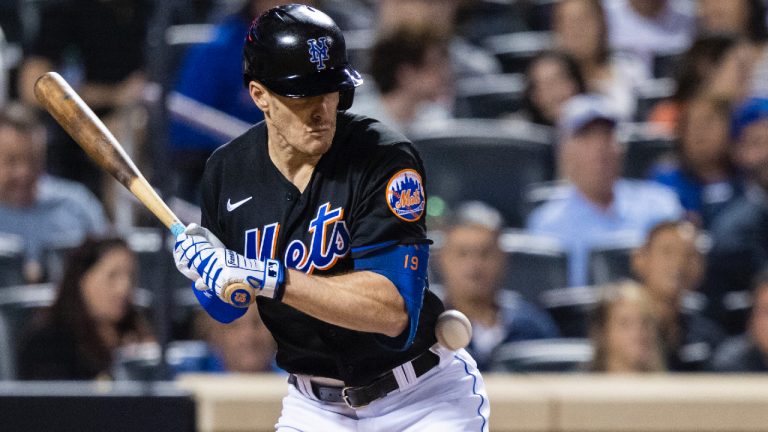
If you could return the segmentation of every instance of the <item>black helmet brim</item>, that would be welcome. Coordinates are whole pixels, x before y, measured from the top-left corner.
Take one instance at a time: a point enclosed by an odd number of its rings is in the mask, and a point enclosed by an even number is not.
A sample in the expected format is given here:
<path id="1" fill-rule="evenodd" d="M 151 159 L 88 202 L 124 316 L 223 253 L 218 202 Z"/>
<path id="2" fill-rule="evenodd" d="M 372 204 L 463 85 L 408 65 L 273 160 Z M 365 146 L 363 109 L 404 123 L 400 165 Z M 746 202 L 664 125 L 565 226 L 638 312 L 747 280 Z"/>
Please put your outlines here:
<path id="1" fill-rule="evenodd" d="M 277 79 L 265 79 L 261 81 L 268 89 L 282 96 L 293 98 L 298 98 L 315 96 L 339 91 L 341 92 L 354 89 L 363 83 L 361 75 L 353 68 L 347 64 L 335 68 L 331 68 L 308 75 L 291 76 Z"/>

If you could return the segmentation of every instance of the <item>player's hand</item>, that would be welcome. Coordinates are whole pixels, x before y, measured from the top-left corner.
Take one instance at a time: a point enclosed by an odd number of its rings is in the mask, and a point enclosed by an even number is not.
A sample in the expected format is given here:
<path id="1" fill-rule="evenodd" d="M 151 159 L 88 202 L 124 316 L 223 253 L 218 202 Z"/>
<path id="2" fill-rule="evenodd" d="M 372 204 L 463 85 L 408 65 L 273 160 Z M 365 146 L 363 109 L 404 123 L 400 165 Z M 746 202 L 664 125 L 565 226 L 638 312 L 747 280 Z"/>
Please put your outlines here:
<path id="1" fill-rule="evenodd" d="M 177 237 L 174 249 L 174 256 L 177 268 L 186 276 L 195 282 L 196 288 L 202 290 L 211 290 L 224 301 L 228 301 L 223 295 L 227 286 L 233 283 L 245 283 L 255 289 L 256 294 L 272 298 L 278 298 L 282 297 L 283 267 L 279 261 L 270 259 L 263 261 L 252 259 L 248 259 L 234 251 L 226 249 L 220 241 L 209 231 L 191 224 L 184 232 Z"/>

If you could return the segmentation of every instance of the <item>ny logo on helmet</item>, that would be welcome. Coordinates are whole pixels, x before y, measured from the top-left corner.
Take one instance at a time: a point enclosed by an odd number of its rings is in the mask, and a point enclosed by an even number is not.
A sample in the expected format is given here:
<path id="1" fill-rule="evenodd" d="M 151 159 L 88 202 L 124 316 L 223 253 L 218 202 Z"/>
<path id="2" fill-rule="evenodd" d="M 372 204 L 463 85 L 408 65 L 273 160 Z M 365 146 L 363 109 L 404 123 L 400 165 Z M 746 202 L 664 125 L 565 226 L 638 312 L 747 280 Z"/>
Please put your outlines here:
<path id="1" fill-rule="evenodd" d="M 317 39 L 312 39 L 306 40 L 309 46 L 310 60 L 311 63 L 317 63 L 317 70 L 321 70 L 325 69 L 324 61 L 329 60 L 328 49 L 326 42 L 326 37 L 321 37 Z"/>

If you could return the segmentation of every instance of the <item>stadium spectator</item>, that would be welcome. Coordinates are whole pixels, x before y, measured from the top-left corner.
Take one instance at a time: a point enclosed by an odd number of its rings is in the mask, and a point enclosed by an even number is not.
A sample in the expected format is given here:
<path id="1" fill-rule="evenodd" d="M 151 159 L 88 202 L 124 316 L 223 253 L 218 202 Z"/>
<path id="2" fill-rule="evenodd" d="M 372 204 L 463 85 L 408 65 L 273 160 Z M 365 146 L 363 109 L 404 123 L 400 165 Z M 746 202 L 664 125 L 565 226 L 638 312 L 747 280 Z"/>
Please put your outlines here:
<path id="1" fill-rule="evenodd" d="M 563 187 L 561 192 L 534 210 L 529 217 L 527 225 L 530 232 L 556 237 L 569 252 L 569 285 L 582 286 L 588 283 L 588 260 L 590 250 L 595 247 L 628 242 L 641 243 L 649 229 L 660 221 L 682 217 L 682 209 L 673 191 L 654 182 L 620 179 L 622 154 L 615 135 L 617 118 L 610 103 L 603 96 L 592 94 L 574 96 L 564 107 L 558 127 L 559 139 L 557 154 L 560 171 L 569 183 Z"/>
<path id="2" fill-rule="evenodd" d="M 762 44 L 768 40 L 768 29 L 766 29 L 766 8 L 763 0 L 732 0 L 728 1 L 716 0 L 697 0 L 697 30 L 701 34 L 730 34 L 750 41 L 757 44 Z"/>
<path id="3" fill-rule="evenodd" d="M 768 372 L 768 271 L 763 270 L 755 279 L 752 291 L 752 299 L 753 303 L 748 325 L 748 331 L 744 334 L 730 338 L 722 343 L 717 350 L 712 361 L 711 370 L 718 372 L 738 372 L 742 373 L 759 372 Z"/>
<path id="4" fill-rule="evenodd" d="M 737 43 L 737 39 L 731 36 L 715 34 L 701 36 L 697 38 L 681 59 L 675 78 L 676 90 L 672 97 L 657 104 L 652 110 L 648 117 L 648 121 L 664 128 L 671 134 L 677 132 L 680 113 L 684 104 L 701 93 L 707 91 L 711 86 L 712 77 L 723 61 L 723 59 Z"/>
<path id="5" fill-rule="evenodd" d="M 557 337 L 559 333 L 555 323 L 547 314 L 510 291 L 513 287 L 502 287 L 505 268 L 505 256 L 499 246 L 500 231 L 503 225 L 501 214 L 495 209 L 483 203 L 475 201 L 460 204 L 446 225 L 444 241 L 438 256 L 438 267 L 442 280 L 446 304 L 466 314 L 473 326 L 473 337 L 467 349 L 471 352 L 481 370 L 487 370 L 494 349 L 501 344 L 516 341 Z"/>
<path id="6" fill-rule="evenodd" d="M 627 281 L 604 287 L 600 301 L 590 317 L 590 336 L 594 349 L 594 358 L 587 369 L 592 372 L 623 373 L 644 372 L 660 372 L 666 370 L 663 347 L 661 343 L 659 326 L 648 294 L 635 282 Z"/>
<path id="7" fill-rule="evenodd" d="M 742 193 L 742 188 L 740 179 L 731 158 L 730 133 L 730 103 L 726 100 L 712 97 L 700 96 L 686 104 L 679 124 L 678 143 L 676 148 L 677 160 L 670 162 L 664 162 L 653 168 L 651 178 L 672 188 L 677 194 L 688 218 L 707 230 L 719 212 Z"/>
<path id="8" fill-rule="evenodd" d="M 639 57 L 644 63 L 649 74 L 653 71 L 654 56 L 683 53 L 689 46 L 695 33 L 695 21 L 694 12 L 688 2 L 676 0 L 608 0 L 604 2 L 606 9 L 606 19 L 610 44 L 612 50 L 629 52 Z"/>
<path id="9" fill-rule="evenodd" d="M 375 43 L 371 55 L 371 72 L 377 91 L 370 89 L 357 95 L 351 111 L 374 118 L 401 132 L 407 132 L 414 126 L 422 122 L 450 117 L 450 111 L 446 106 L 453 98 L 453 94 L 451 69 L 447 54 L 447 41 L 434 26 L 413 24 L 398 27 L 385 34 L 381 34 Z"/>
<path id="10" fill-rule="evenodd" d="M 755 273 L 768 264 L 768 181 L 768 99 L 754 98 L 745 102 L 737 108 L 732 118 L 732 134 L 735 140 L 734 147 L 734 160 L 746 177 L 746 182 L 744 195 L 725 208 L 712 223 L 711 232 L 713 247 L 710 253 L 709 273 L 704 291 L 714 304 L 713 314 L 720 320 L 724 319 L 721 301 L 728 292 L 748 290 Z"/>
<path id="11" fill-rule="evenodd" d="M 243 3 L 239 11 L 224 18 L 214 29 L 211 41 L 190 48 L 178 73 L 178 80 L 171 98 L 170 147 L 177 186 L 178 195 L 189 202 L 199 202 L 198 187 L 206 160 L 215 149 L 265 117 L 252 101 L 246 87 L 237 78 L 243 74 L 242 55 L 244 39 L 251 21 L 267 9 L 291 2 L 275 0 L 250 0 Z"/>
<path id="12" fill-rule="evenodd" d="M 46 152 L 45 132 L 31 111 L 18 104 L 11 104 L 0 110 L 0 231 L 20 236 L 25 243 L 27 265 L 25 273 L 28 282 L 39 282 L 43 276 L 40 265 L 44 250 L 48 247 L 79 244 L 87 234 L 104 233 L 109 227 L 101 205 L 91 193 L 80 184 L 48 175 L 44 171 Z"/>
<path id="13" fill-rule="evenodd" d="M 513 117 L 520 117 L 538 124 L 549 126 L 553 126 L 557 124 L 562 107 L 567 100 L 576 95 L 586 91 L 586 86 L 578 66 L 574 59 L 568 55 L 560 52 L 546 51 L 533 58 L 527 69 L 526 76 L 526 85 L 523 102 L 523 111 L 513 114 Z"/>
<path id="14" fill-rule="evenodd" d="M 565 0 L 557 3 L 554 7 L 553 27 L 556 43 L 559 49 L 571 55 L 577 62 L 587 84 L 588 91 L 603 94 L 614 103 L 620 117 L 627 120 L 632 119 L 637 106 L 636 89 L 641 83 L 650 77 L 641 62 L 628 53 L 617 56 L 612 54 L 609 47 L 605 16 L 600 0 Z"/>
<path id="15" fill-rule="evenodd" d="M 721 328 L 698 311 L 685 307 L 683 302 L 684 296 L 698 289 L 701 283 L 704 272 L 704 255 L 699 249 L 700 236 L 698 230 L 692 223 L 685 221 L 669 221 L 659 223 L 650 231 L 644 244 L 632 254 L 632 269 L 652 301 L 654 312 L 660 325 L 662 339 L 667 355 L 667 366 L 674 371 L 702 371 L 711 358 L 715 349 L 725 336 Z"/>
<path id="16" fill-rule="evenodd" d="M 140 147 L 138 127 L 141 122 L 136 109 L 142 98 L 147 82 L 144 69 L 148 22 L 153 10 L 154 2 L 147 0 L 66 0 L 40 4 L 38 33 L 25 36 L 32 41 L 25 46 L 25 58 L 18 73 L 18 94 L 24 104 L 38 106 L 33 93 L 34 83 L 39 76 L 50 70 L 59 70 L 89 105 L 105 122 L 122 143 L 136 142 L 136 149 Z M 104 175 L 60 128 L 56 127 L 51 130 L 49 170 L 54 174 L 81 182 L 103 199 L 113 199 L 111 189 L 115 183 L 111 181 L 103 182 Z M 138 163 L 142 162 L 138 152 L 134 157 Z"/>
<path id="17" fill-rule="evenodd" d="M 149 326 L 132 305 L 133 295 L 137 271 L 137 258 L 122 239 L 110 238 L 97 240 L 88 239 L 70 256 L 53 305 L 28 332 L 22 340 L 19 352 L 19 374 L 22 379 L 45 380 L 87 380 L 109 377 L 114 350 L 127 344 L 151 341 L 153 337 Z"/>
<path id="18" fill-rule="evenodd" d="M 502 69 L 498 60 L 480 46 L 471 44 L 456 33 L 457 14 L 460 6 L 467 6 L 463 0 L 380 0 L 378 4 L 378 34 L 390 34 L 398 28 L 413 26 L 419 27 L 428 26 L 433 27 L 438 34 L 448 42 L 448 51 L 452 71 L 459 78 L 477 76 L 482 76 L 488 74 L 500 73 Z M 371 72 L 375 69 L 371 64 Z"/>
<path id="19" fill-rule="evenodd" d="M 276 343 L 262 321 L 256 308 L 251 308 L 244 317 L 229 324 L 223 324 L 214 320 L 205 313 L 198 313 L 195 322 L 195 336 L 199 339 L 204 340 L 212 350 L 215 358 L 216 371 L 221 371 L 242 373 L 269 372 L 277 370 L 274 360 L 276 349 Z"/>

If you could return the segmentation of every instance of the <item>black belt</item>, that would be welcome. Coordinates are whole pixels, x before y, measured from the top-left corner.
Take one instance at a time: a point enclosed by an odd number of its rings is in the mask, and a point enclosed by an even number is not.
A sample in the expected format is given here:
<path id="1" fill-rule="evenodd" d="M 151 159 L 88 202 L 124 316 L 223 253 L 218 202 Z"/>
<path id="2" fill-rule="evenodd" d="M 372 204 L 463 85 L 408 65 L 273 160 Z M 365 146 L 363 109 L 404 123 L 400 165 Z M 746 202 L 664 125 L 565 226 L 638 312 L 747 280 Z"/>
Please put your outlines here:
<path id="1" fill-rule="evenodd" d="M 389 371 L 376 378 L 369 384 L 362 386 L 352 387 L 328 386 L 311 382 L 311 389 L 314 396 L 321 401 L 335 403 L 345 403 L 352 408 L 361 408 L 399 388 L 398 384 L 393 372 Z M 416 377 L 420 377 L 437 365 L 440 357 L 430 351 L 426 351 L 411 361 Z M 295 374 L 289 376 L 288 382 L 300 390 Z"/>

